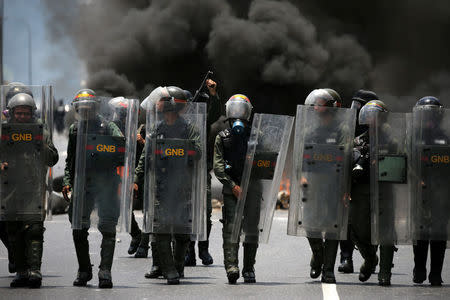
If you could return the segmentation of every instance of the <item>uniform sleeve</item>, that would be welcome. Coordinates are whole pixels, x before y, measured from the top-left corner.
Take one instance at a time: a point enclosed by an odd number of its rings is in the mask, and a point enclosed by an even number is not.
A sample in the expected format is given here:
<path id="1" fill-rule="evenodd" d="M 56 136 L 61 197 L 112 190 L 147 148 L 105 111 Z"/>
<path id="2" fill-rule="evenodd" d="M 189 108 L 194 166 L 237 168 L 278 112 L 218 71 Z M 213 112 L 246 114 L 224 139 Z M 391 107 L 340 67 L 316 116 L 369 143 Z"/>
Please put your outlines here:
<path id="1" fill-rule="evenodd" d="M 74 173 L 74 169 L 73 171 L 75 157 L 76 145 L 76 136 L 74 133 L 74 124 L 72 124 L 69 129 L 69 136 L 67 148 L 67 154 L 64 173 L 63 181 L 63 185 L 66 186 L 71 186 L 71 185 L 73 181 Z"/>
<path id="2" fill-rule="evenodd" d="M 135 168 L 135 172 L 134 183 L 138 184 L 141 187 L 144 180 L 145 164 L 146 149 L 144 148 L 139 159 L 139 161 L 137 167 Z"/>
<path id="3" fill-rule="evenodd" d="M 224 104 L 217 93 L 216 94 L 215 96 L 210 96 L 207 107 L 208 110 L 207 114 L 207 124 L 208 128 L 215 122 L 225 113 L 224 108 Z"/>
<path id="4" fill-rule="evenodd" d="M 194 143 L 194 150 L 195 150 L 197 154 L 196 157 L 199 159 L 203 153 L 201 152 L 203 152 L 200 134 L 199 133 L 194 126 L 190 126 L 189 133 L 189 140 L 192 140 Z"/>
<path id="5" fill-rule="evenodd" d="M 51 167 L 55 165 L 58 161 L 59 157 L 57 150 L 54 146 L 54 145 L 51 139 L 50 135 L 46 129 L 44 129 L 45 143 L 45 158 L 47 166 Z"/>
<path id="6" fill-rule="evenodd" d="M 109 129 L 109 134 L 112 136 L 120 137 L 124 137 L 124 135 L 116 124 L 112 122 L 111 121 L 108 125 Z"/>
<path id="7" fill-rule="evenodd" d="M 219 135 L 217 135 L 215 140 L 214 151 L 214 159 L 213 163 L 214 173 L 217 179 L 226 187 L 227 187 L 232 190 L 236 185 L 236 184 L 228 174 L 226 174 L 225 169 L 225 161 L 223 157 L 223 145 L 222 140 Z"/>

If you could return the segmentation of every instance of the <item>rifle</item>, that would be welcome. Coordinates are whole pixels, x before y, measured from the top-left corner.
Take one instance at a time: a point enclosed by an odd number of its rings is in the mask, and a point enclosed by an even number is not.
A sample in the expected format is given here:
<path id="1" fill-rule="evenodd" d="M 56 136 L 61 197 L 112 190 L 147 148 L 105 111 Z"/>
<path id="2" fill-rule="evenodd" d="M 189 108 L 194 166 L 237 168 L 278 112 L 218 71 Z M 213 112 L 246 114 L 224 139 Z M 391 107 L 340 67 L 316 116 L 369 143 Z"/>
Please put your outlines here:
<path id="1" fill-rule="evenodd" d="M 213 75 L 213 72 L 208 70 L 199 88 L 196 92 L 194 96 L 191 101 L 196 103 L 199 97 L 202 92 L 202 90 L 205 88 L 206 82 L 209 78 L 210 80 L 211 75 Z"/>

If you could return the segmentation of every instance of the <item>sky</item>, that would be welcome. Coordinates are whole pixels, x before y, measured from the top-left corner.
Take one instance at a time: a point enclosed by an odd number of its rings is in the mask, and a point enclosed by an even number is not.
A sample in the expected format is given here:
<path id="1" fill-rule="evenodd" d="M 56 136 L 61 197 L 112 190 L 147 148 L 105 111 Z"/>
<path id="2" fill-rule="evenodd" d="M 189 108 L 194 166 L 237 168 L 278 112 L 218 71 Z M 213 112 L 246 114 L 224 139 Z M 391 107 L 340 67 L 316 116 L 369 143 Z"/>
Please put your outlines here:
<path id="1" fill-rule="evenodd" d="M 56 99 L 63 99 L 67 102 L 71 100 L 76 91 L 81 88 L 81 82 L 86 75 L 84 64 L 76 55 L 75 50 L 71 53 L 67 50 L 71 47 L 63 47 L 64 40 L 57 44 L 50 42 L 49 36 L 47 15 L 44 10 L 47 7 L 38 0 L 4 0 L 4 15 L 5 19 L 3 31 L 3 38 L 4 48 L 3 52 L 4 78 L 7 82 L 18 81 L 30 85 L 29 74 L 29 33 L 31 33 L 31 42 L 32 48 L 31 57 L 32 63 L 31 67 L 32 71 L 32 75 L 31 80 L 33 85 L 45 85 L 50 84 L 54 85 Z M 70 43 L 68 39 L 66 43 Z"/>

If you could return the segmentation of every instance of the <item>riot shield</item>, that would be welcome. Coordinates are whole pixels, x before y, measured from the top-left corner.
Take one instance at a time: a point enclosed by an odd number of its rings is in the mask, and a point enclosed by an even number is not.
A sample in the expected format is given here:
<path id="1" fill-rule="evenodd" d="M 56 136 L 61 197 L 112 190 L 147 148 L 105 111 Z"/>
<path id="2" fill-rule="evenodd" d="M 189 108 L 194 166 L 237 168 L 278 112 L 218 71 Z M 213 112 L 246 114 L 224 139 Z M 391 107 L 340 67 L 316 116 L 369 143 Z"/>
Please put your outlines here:
<path id="1" fill-rule="evenodd" d="M 48 97 L 52 92 L 52 86 L 28 86 L 13 83 L 1 87 L 0 100 L 0 107 L 2 123 L 0 127 L 0 163 L 2 164 L 0 190 L 0 221 L 44 221 L 45 213 L 51 209 L 47 202 L 48 196 L 52 191 L 51 176 L 46 158 L 47 150 L 47 142 L 51 141 L 52 121 L 52 103 Z"/>
<path id="2" fill-rule="evenodd" d="M 241 234 L 242 236 L 242 241 L 248 243 L 267 243 L 269 238 L 270 230 L 277 200 L 277 195 L 286 158 L 289 140 L 293 122 L 293 117 L 268 114 L 255 114 L 253 120 L 252 129 L 248 143 L 246 158 L 244 165 L 241 183 L 242 192 L 237 202 L 232 233 L 232 242 L 238 242 Z"/>
<path id="3" fill-rule="evenodd" d="M 134 99 L 123 99 L 123 105 L 124 113 L 117 114 L 115 106 L 110 103 L 110 98 L 99 98 L 97 107 L 89 107 L 89 111 L 78 111 L 76 124 L 76 143 L 75 170 L 72 205 L 72 229 L 89 228 L 96 225 L 100 231 L 108 232 L 125 231 L 129 232 L 131 228 L 131 220 L 136 141 L 139 101 Z M 124 124 L 121 130 L 118 124 Z"/>
<path id="4" fill-rule="evenodd" d="M 206 107 L 205 103 L 186 103 L 178 106 L 173 110 L 165 110 L 160 107 L 155 109 L 147 109 L 147 129 L 145 147 L 145 179 L 144 202 L 144 230 L 151 233 L 162 234 L 191 234 L 191 239 L 206 240 Z"/>
<path id="5" fill-rule="evenodd" d="M 347 228 L 349 208 L 350 178 L 350 167 L 356 114 L 356 110 L 330 107 L 317 107 L 299 105 L 297 109 L 294 145 L 293 167 L 291 181 L 291 195 L 288 222 L 288 235 L 303 236 L 314 238 L 322 238 L 338 240 L 345 240 L 347 236 Z"/>
<path id="6" fill-rule="evenodd" d="M 372 161 L 370 178 L 371 182 L 371 236 L 372 244 L 377 245 L 386 245 L 407 244 L 411 244 L 411 206 L 409 194 L 411 181 L 408 177 L 408 165 L 411 158 L 410 138 L 411 120 L 411 114 L 397 113 L 391 113 L 387 112 L 377 114 L 373 124 L 370 125 L 369 133 L 370 137 L 370 156 Z"/>
<path id="7" fill-rule="evenodd" d="M 413 224 L 414 228 L 413 235 L 413 240 L 450 240 L 450 203 L 448 199 L 450 192 L 449 177 L 450 179 L 450 110 L 446 109 L 434 109 L 428 110 L 415 108 L 413 112 L 413 143 L 414 155 L 412 164 L 413 184 L 412 194 L 413 198 L 414 219 Z"/>

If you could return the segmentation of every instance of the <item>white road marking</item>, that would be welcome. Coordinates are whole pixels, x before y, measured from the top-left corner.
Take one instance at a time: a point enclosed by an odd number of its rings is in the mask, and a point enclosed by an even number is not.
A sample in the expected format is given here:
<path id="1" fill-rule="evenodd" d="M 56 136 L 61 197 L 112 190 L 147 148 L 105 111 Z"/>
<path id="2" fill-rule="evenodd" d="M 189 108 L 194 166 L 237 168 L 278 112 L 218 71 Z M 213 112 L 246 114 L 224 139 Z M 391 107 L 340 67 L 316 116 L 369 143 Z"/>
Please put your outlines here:
<path id="1" fill-rule="evenodd" d="M 322 283 L 323 299 L 326 300 L 338 300 L 340 299 L 338 294 L 337 291 L 336 284 L 330 284 Z"/>

